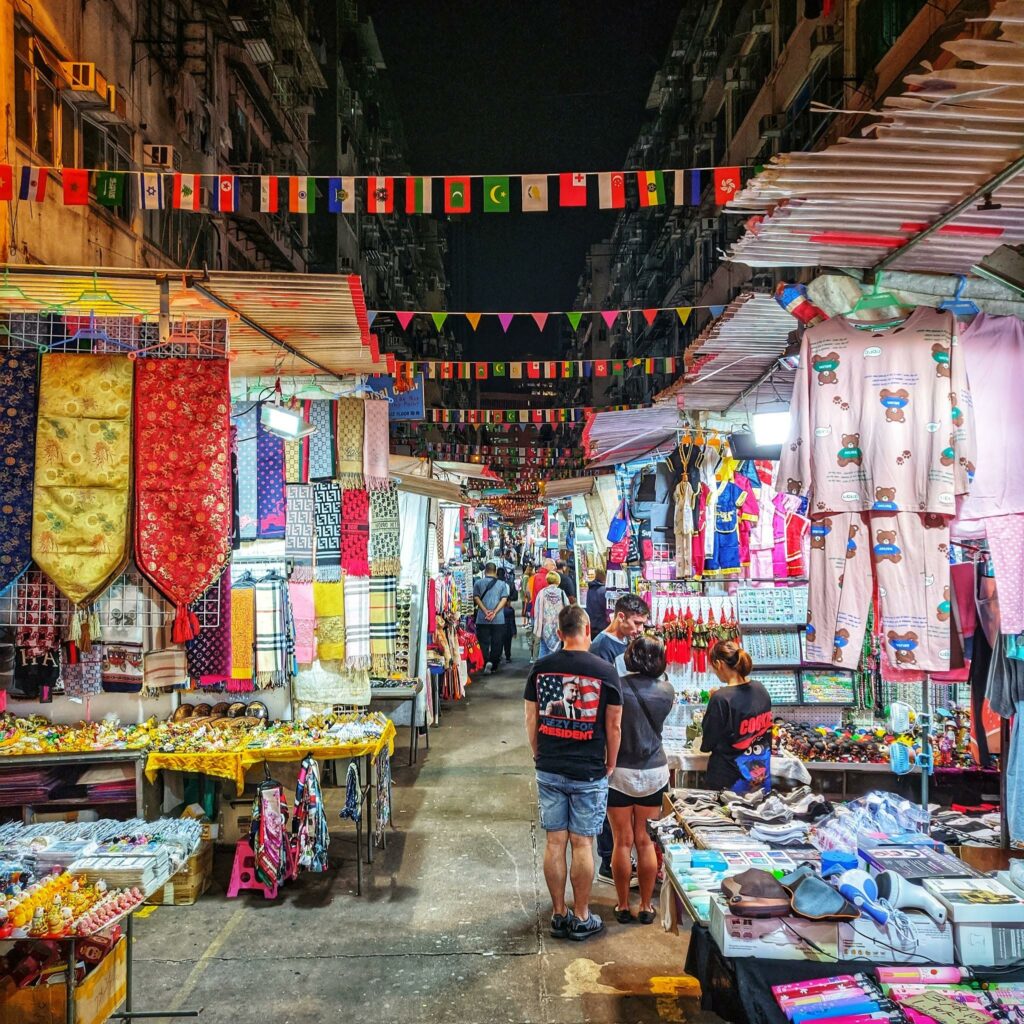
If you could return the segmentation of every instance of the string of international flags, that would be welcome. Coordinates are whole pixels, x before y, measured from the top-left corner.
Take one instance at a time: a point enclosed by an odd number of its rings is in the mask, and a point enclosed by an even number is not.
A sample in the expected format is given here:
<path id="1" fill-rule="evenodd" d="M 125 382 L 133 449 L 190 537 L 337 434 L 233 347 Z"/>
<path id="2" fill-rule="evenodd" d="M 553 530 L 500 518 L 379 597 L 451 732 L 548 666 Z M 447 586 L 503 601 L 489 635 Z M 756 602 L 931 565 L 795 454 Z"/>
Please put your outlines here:
<path id="1" fill-rule="evenodd" d="M 590 407 L 559 407 L 561 408 L 477 409 L 461 409 L 433 408 L 426 411 L 424 419 L 434 423 L 493 424 L 533 424 L 582 422 L 588 414 L 593 411 Z M 628 410 L 642 407 L 634 405 L 620 405 L 600 408 L 602 412 Z"/>
<path id="2" fill-rule="evenodd" d="M 600 378 L 623 375 L 630 369 L 639 368 L 647 374 L 674 374 L 684 366 L 682 357 L 643 357 L 622 359 L 555 360 L 535 361 L 498 361 L 398 360 L 389 352 L 386 356 L 388 374 L 394 377 L 399 384 L 414 385 L 414 374 L 421 373 L 429 380 L 487 380 L 493 378 L 540 380 L 584 378 Z"/>
<path id="3" fill-rule="evenodd" d="M 135 185 L 138 207 L 144 210 L 169 208 L 187 211 L 232 213 L 238 211 L 241 182 L 251 184 L 253 209 L 268 213 L 314 214 L 319 209 L 338 214 L 356 214 L 358 197 L 366 214 L 430 214 L 434 212 L 435 184 L 440 183 L 441 211 L 449 216 L 474 212 L 474 191 L 482 213 L 510 213 L 517 182 L 521 212 L 545 212 L 552 208 L 587 207 L 591 197 L 591 179 L 596 179 L 598 204 L 601 209 L 623 209 L 629 201 L 641 207 L 700 205 L 707 185 L 712 184 L 715 204 L 727 204 L 741 188 L 744 175 L 758 170 L 739 166 L 679 169 L 516 175 L 395 176 L 251 175 L 95 169 L 25 165 L 17 172 L 13 164 L 0 163 L 0 201 L 44 201 L 51 173 L 59 175 L 64 205 L 86 205 L 92 200 L 112 208 L 124 204 L 131 180 Z M 550 178 L 558 178 L 555 190 L 550 188 Z"/>

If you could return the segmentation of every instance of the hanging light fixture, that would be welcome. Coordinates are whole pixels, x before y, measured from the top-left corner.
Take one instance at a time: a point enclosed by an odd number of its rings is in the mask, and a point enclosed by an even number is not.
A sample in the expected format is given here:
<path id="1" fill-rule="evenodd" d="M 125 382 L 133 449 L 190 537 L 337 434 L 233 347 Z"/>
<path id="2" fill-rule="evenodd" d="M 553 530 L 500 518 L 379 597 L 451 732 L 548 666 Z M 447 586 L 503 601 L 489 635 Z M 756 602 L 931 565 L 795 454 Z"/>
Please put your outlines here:
<path id="1" fill-rule="evenodd" d="M 261 404 L 261 424 L 267 432 L 287 440 L 297 440 L 308 436 L 316 432 L 315 425 L 305 420 L 301 414 L 284 406 L 280 380 L 275 381 L 274 400 Z"/>

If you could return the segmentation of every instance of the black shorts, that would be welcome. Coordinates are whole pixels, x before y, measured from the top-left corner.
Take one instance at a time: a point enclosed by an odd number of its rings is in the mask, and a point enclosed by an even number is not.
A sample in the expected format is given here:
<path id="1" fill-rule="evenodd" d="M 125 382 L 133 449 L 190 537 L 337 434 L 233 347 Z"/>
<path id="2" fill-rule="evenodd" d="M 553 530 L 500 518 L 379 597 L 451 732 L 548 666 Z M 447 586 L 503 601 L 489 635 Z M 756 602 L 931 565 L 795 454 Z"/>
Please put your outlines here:
<path id="1" fill-rule="evenodd" d="M 638 797 L 626 794 L 609 787 L 608 792 L 608 807 L 629 807 L 633 806 L 658 807 L 662 806 L 662 797 L 669 787 L 665 786 L 656 792 L 646 796 Z"/>

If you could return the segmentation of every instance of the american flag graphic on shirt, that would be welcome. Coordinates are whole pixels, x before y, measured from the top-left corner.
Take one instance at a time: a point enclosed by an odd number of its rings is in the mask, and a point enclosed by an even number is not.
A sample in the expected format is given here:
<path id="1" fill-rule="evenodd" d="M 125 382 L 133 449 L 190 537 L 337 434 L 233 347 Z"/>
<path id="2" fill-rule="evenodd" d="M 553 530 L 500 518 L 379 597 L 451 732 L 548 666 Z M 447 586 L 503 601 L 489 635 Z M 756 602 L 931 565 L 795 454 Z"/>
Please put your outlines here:
<path id="1" fill-rule="evenodd" d="M 537 701 L 541 720 L 539 731 L 544 734 L 587 741 L 592 738 L 600 702 L 602 683 L 600 679 L 583 675 L 573 675 L 561 673 L 545 673 L 536 676 Z"/>

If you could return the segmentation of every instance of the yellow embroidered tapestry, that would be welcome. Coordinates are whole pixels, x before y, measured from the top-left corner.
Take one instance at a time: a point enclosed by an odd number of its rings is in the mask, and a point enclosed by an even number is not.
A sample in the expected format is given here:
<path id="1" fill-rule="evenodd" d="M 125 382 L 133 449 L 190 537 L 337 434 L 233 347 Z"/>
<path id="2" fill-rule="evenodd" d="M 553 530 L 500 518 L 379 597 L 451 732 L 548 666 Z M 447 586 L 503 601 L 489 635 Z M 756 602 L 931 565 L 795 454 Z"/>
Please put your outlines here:
<path id="1" fill-rule="evenodd" d="M 131 460 L 133 365 L 127 356 L 48 353 L 41 356 L 33 512 L 32 557 L 70 602 L 80 606 L 99 596 L 128 563 L 130 535 Z"/>

